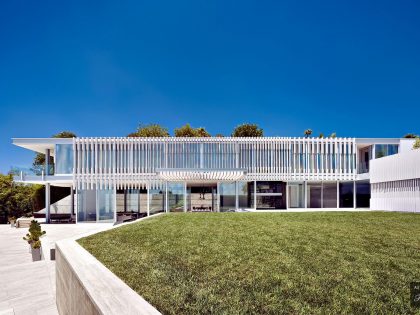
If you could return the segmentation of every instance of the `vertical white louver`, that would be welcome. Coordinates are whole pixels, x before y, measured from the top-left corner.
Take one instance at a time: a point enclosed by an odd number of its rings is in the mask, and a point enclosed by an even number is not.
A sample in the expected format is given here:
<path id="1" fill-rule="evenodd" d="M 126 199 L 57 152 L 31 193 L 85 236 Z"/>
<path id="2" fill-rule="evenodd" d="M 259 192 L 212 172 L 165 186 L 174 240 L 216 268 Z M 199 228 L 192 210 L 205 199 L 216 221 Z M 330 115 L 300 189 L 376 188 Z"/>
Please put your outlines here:
<path id="1" fill-rule="evenodd" d="M 354 180 L 356 176 L 356 145 L 354 139 L 340 138 L 311 139 L 301 138 L 287 138 L 272 137 L 268 138 L 74 138 L 74 154 L 75 162 L 74 171 L 75 185 L 82 189 L 98 187 L 107 188 L 136 188 L 145 187 L 149 182 L 151 187 L 161 187 L 162 183 L 157 175 L 158 169 L 173 169 L 220 170 L 245 169 L 247 174 L 243 180 Z"/>

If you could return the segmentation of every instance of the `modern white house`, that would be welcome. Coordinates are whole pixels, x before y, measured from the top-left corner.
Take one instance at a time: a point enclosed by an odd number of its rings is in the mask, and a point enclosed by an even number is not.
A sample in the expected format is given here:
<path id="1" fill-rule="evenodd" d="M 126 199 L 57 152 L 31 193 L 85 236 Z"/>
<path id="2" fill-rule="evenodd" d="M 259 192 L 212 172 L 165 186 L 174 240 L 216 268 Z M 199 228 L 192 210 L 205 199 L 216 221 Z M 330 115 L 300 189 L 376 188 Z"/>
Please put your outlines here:
<path id="1" fill-rule="evenodd" d="M 411 150 L 413 139 L 299 138 L 273 137 L 249 138 L 221 137 L 187 138 L 168 137 L 156 138 L 112 138 L 95 137 L 91 138 L 26 138 L 12 139 L 15 145 L 53 157 L 54 165 L 48 165 L 49 157 L 42 169 L 17 172 L 15 182 L 44 184 L 46 188 L 46 214 L 47 222 L 53 216 L 61 213 L 70 215 L 76 222 L 113 222 L 124 221 L 161 212 L 212 211 L 218 212 L 247 210 L 252 211 L 280 211 L 299 208 L 360 208 L 387 209 L 384 203 L 379 201 L 386 179 L 378 174 L 386 172 L 381 163 Z M 69 187 L 69 194 L 64 203 L 65 207 L 50 204 L 50 186 Z"/>

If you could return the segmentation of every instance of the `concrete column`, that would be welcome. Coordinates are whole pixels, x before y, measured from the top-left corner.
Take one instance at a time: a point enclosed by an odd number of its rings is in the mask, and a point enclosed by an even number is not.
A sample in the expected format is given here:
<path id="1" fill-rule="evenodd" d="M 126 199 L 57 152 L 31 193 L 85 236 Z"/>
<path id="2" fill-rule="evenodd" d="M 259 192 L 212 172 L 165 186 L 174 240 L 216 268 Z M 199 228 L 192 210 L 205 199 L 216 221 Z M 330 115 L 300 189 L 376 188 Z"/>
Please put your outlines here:
<path id="1" fill-rule="evenodd" d="M 307 208 L 307 201 L 308 197 L 307 190 L 307 181 L 304 181 L 304 208 Z"/>
<path id="2" fill-rule="evenodd" d="M 45 156 L 45 172 L 44 172 L 46 176 L 50 175 L 49 168 L 50 153 L 50 149 L 46 149 Z"/>
<path id="3" fill-rule="evenodd" d="M 45 200 L 46 218 L 46 223 L 50 223 L 50 183 L 46 183 L 45 186 Z"/>

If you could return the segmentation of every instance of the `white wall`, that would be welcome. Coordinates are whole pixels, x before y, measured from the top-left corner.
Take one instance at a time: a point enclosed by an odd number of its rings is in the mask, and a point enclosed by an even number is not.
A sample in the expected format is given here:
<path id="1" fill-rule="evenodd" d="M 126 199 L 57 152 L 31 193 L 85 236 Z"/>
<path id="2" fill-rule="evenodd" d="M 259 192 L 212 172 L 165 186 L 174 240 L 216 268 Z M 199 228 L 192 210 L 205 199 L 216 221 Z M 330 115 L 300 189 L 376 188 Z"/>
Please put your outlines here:
<path id="1" fill-rule="evenodd" d="M 402 153 L 374 160 L 371 161 L 370 171 L 371 187 L 371 210 L 386 210 L 397 211 L 420 212 L 420 150 L 408 150 L 408 145 L 405 149 L 401 149 Z"/>
<path id="2" fill-rule="evenodd" d="M 416 150 L 406 151 L 402 153 L 377 159 L 370 161 L 370 179 L 371 183 L 376 183 L 411 179 L 420 178 L 420 149 Z"/>
<path id="3" fill-rule="evenodd" d="M 400 149 L 399 153 L 403 153 L 412 151 L 413 145 L 415 141 L 415 139 L 401 139 L 400 144 Z"/>

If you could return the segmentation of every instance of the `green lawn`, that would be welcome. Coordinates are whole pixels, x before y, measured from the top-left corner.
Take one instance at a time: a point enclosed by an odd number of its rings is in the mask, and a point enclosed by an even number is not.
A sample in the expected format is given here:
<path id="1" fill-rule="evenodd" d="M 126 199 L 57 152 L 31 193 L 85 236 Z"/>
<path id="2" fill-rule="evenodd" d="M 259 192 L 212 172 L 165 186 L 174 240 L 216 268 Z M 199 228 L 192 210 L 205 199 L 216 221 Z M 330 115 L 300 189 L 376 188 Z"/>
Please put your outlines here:
<path id="1" fill-rule="evenodd" d="M 100 260 L 106 266 L 164 314 L 241 314 L 248 313 L 269 314 L 290 313 L 294 314 L 345 313 L 393 313 L 420 313 L 420 309 L 411 308 L 409 302 L 409 283 L 415 280 L 420 281 L 420 215 L 382 212 L 314 212 L 310 213 L 193 213 L 166 214 L 82 239 L 78 242 Z"/>

